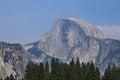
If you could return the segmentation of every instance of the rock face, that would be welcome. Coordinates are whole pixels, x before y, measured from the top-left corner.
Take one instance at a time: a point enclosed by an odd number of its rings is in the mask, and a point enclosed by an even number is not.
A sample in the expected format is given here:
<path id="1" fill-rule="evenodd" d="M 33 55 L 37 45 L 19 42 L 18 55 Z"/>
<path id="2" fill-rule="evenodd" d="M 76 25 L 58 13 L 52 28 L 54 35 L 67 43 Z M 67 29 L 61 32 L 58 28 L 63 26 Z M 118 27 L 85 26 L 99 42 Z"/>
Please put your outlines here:
<path id="1" fill-rule="evenodd" d="M 69 62 L 73 57 L 75 61 L 78 57 L 80 61 L 81 62 L 88 62 L 93 61 L 95 65 L 99 67 L 101 71 L 101 72 L 105 70 L 104 69 L 108 64 L 112 64 L 114 63 L 119 66 L 120 66 L 119 62 L 120 60 L 120 41 L 109 39 L 101 32 L 101 30 L 84 21 L 74 18 L 69 18 L 67 19 L 57 19 L 52 30 L 51 31 L 46 33 L 42 36 L 41 40 L 35 43 L 25 46 L 26 50 L 28 51 L 29 55 L 36 56 L 39 61 L 46 61 L 46 60 L 51 58 L 52 57 L 58 58 L 64 62 Z M 32 59 L 34 60 L 33 57 Z"/>
<path id="2" fill-rule="evenodd" d="M 95 64 L 102 70 L 100 71 L 104 71 L 104 68 L 107 67 L 108 64 L 113 65 L 114 64 L 119 67 L 120 67 L 120 62 L 119 64 L 120 60 L 120 41 L 116 40 L 108 39 L 104 39 L 106 40 L 100 40 L 99 43 L 99 47 L 100 45 L 98 56 L 97 55 L 96 60 Z"/>
<path id="3" fill-rule="evenodd" d="M 26 63 L 26 56 L 25 49 L 19 44 L 11 44 L 3 42 L 0 42 L 0 77 L 4 79 L 6 77 L 11 75 L 9 74 L 11 74 L 15 75 L 13 76 L 17 78 L 21 78 L 25 75 L 24 74 Z"/>
<path id="4" fill-rule="evenodd" d="M 75 19 L 61 19 L 57 20 L 55 24 L 53 29 L 49 32 L 43 35 L 43 36 L 40 42 L 39 43 L 38 48 L 47 54 L 64 60 L 67 61 L 71 60 L 69 58 L 71 57 L 78 58 L 76 57 L 85 58 L 80 60 L 88 62 L 91 59 L 87 60 L 85 59 L 88 58 L 87 54 L 91 55 L 91 57 L 89 56 L 92 60 L 93 59 L 91 54 L 92 54 L 95 56 L 99 47 L 97 44 L 98 43 L 95 38 L 105 39 L 105 38 L 104 34 L 100 32 L 100 30 L 94 27 L 93 27 L 89 24 L 85 22 L 81 21 L 79 23 L 79 20 Z M 96 47 L 94 50 L 93 47 Z M 93 53 L 94 51 L 94 54 Z M 86 57 L 83 57 L 84 56 Z"/>
<path id="5" fill-rule="evenodd" d="M 44 62 L 52 60 L 50 59 L 54 57 L 49 55 L 48 55 L 39 49 L 38 46 L 39 42 L 35 42 L 35 43 L 28 44 L 24 46 L 24 47 L 27 52 L 27 60 L 29 61 L 30 60 L 36 63 Z"/>

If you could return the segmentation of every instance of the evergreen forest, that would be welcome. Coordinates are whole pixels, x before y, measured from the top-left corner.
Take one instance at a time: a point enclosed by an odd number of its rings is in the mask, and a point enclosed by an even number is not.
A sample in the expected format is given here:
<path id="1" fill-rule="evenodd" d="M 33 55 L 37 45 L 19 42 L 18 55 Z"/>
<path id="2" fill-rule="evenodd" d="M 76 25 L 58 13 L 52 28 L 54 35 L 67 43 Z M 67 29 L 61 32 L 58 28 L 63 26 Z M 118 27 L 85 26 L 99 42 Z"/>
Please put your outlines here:
<path id="1" fill-rule="evenodd" d="M 101 76 L 99 68 L 95 67 L 93 63 L 94 62 L 85 63 L 81 63 L 81 65 L 79 59 L 76 60 L 78 61 L 75 61 L 72 59 L 69 64 L 65 63 L 63 63 L 57 59 L 53 58 L 50 63 L 48 62 L 43 63 L 39 63 L 39 64 L 31 62 L 32 61 L 28 62 L 28 63 L 26 67 L 25 74 L 24 78 L 21 80 L 120 80 L 120 68 L 117 67 L 113 64 L 112 66 L 108 65 L 108 66 L 105 70 L 104 74 Z M 17 80 L 13 77 L 12 73 L 10 76 L 5 78 L 4 80 Z M 0 79 L 1 80 L 2 80 L 4 79 Z"/>

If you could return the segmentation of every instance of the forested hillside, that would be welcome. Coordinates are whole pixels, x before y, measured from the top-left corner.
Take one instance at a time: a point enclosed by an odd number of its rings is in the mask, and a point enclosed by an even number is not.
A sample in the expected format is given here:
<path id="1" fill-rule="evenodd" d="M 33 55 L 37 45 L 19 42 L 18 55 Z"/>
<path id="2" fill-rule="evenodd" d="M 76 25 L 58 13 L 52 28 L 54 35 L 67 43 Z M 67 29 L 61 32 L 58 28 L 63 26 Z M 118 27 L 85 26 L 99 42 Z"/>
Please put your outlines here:
<path id="1" fill-rule="evenodd" d="M 81 63 L 81 65 L 78 58 L 76 62 L 72 59 L 72 60 L 69 64 L 60 62 L 58 59 L 54 59 L 54 58 L 52 59 L 50 65 L 47 61 L 44 65 L 44 63 L 36 64 L 32 62 L 29 62 L 26 68 L 25 77 L 25 79 L 23 80 L 120 80 L 120 68 L 117 68 L 113 63 L 113 66 L 112 67 L 108 66 L 108 69 L 107 67 L 103 76 L 100 75 L 100 72 L 98 68 L 94 66 L 95 65 L 91 62 L 92 63 Z"/>
<path id="2" fill-rule="evenodd" d="M 47 63 L 43 63 L 37 64 L 30 61 L 26 67 L 26 69 L 24 79 L 20 79 L 23 80 L 120 80 L 120 68 L 117 68 L 113 63 L 113 66 L 108 66 L 105 70 L 104 75 L 101 76 L 99 69 L 97 67 L 96 68 L 92 62 L 90 63 L 81 63 L 81 65 L 78 58 L 76 62 L 72 59 L 72 60 L 69 64 L 60 62 L 58 59 L 53 58 L 51 61 L 51 63 L 45 62 Z M 6 77 L 6 79 L 0 79 L 1 80 L 18 80 L 13 77 L 12 73 L 10 76 Z"/>

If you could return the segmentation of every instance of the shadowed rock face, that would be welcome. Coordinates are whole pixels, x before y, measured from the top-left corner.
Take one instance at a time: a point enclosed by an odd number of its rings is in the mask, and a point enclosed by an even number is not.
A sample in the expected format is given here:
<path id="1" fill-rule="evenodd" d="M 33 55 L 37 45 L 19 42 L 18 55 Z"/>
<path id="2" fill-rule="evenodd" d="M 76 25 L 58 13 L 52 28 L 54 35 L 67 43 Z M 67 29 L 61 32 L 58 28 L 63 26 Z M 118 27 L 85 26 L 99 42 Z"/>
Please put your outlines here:
<path id="1" fill-rule="evenodd" d="M 113 65 L 114 62 L 115 64 L 115 65 L 120 67 L 120 62 L 119 64 L 120 60 L 120 41 L 111 39 L 106 39 L 104 40 L 99 40 L 99 44 L 100 46 L 99 50 L 99 54 L 96 58 L 96 63 L 95 64 L 102 70 L 100 71 L 104 71 L 104 68 L 107 67 L 108 64 Z"/>
<path id="2" fill-rule="evenodd" d="M 17 78 L 22 78 L 24 76 L 24 72 L 26 64 L 26 56 L 25 49 L 19 44 L 12 44 L 1 42 L 0 43 L 0 77 L 4 78 L 10 75 L 11 74 L 12 74 Z"/>
<path id="3" fill-rule="evenodd" d="M 79 58 L 80 62 L 88 62 L 93 61 L 97 67 L 98 66 L 101 70 L 102 71 L 104 71 L 104 69 L 107 65 L 109 63 L 115 63 L 118 65 L 119 65 L 118 60 L 119 62 L 119 56 L 118 56 L 120 53 L 119 49 L 120 47 L 120 42 L 115 40 L 107 39 L 105 35 L 96 27 L 94 27 L 90 24 L 81 20 L 74 18 L 71 18 L 67 19 L 60 19 L 56 20 L 56 21 L 53 28 L 50 32 L 45 33 L 42 37 L 40 41 L 38 41 L 36 45 L 34 45 L 35 43 L 25 46 L 25 47 L 28 52 L 30 56 L 31 54 L 35 56 L 39 54 L 41 54 L 36 58 L 40 61 L 44 61 L 51 58 L 51 57 L 55 57 L 60 59 L 64 62 L 69 62 L 73 57 L 76 61 L 77 58 Z M 38 53 L 32 53 L 31 49 L 34 51 L 38 51 Z"/>

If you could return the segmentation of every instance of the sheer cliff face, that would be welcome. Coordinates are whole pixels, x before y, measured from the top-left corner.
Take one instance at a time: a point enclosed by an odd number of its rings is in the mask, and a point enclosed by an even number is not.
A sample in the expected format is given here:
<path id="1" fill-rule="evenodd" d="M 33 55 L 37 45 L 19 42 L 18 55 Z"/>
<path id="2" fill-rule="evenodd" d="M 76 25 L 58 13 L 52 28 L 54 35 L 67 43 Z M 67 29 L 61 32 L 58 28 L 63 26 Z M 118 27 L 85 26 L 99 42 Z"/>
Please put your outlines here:
<path id="1" fill-rule="evenodd" d="M 0 77 L 5 78 L 5 77 L 11 75 L 9 74 L 13 74 L 13 75 L 18 78 L 22 78 L 24 76 L 24 72 L 26 64 L 26 54 L 24 49 L 21 45 L 17 44 L 10 44 L 2 42 L 0 42 Z"/>
<path id="2" fill-rule="evenodd" d="M 50 59 L 51 57 L 55 57 L 60 59 L 64 62 L 69 62 L 73 57 L 76 61 L 77 58 L 79 58 L 80 62 L 88 62 L 93 61 L 97 67 L 98 66 L 101 70 L 102 71 L 104 71 L 104 68 L 108 65 L 106 64 L 112 63 L 110 64 L 115 63 L 119 66 L 120 56 L 120 42 L 115 40 L 107 39 L 105 35 L 96 27 L 95 27 L 88 23 L 78 19 L 74 18 L 71 18 L 67 19 L 60 19 L 56 20 L 56 21 L 53 28 L 50 32 L 45 33 L 42 37 L 40 41 L 39 40 L 35 46 L 34 43 L 30 45 L 25 46 L 25 47 L 29 54 L 36 56 L 37 53 L 33 53 L 32 51 L 38 51 L 39 57 L 37 54 L 38 59 L 42 61 L 46 60 L 46 59 Z M 30 47 L 31 46 L 33 47 Z M 49 55 L 49 58 L 48 57 Z"/>
<path id="3" fill-rule="evenodd" d="M 95 64 L 102 70 L 100 71 L 104 71 L 104 68 L 107 67 L 108 64 L 112 65 L 115 64 L 115 65 L 120 67 L 120 62 L 119 64 L 120 60 L 120 41 L 111 39 L 107 39 L 103 40 L 100 40 L 99 42 L 100 48 L 99 49 L 99 53 L 96 59 L 96 63 Z"/>
<path id="4" fill-rule="evenodd" d="M 95 39 L 97 38 L 101 39 L 105 39 L 106 38 L 104 34 L 98 29 L 94 27 L 88 23 L 77 19 L 71 18 L 69 19 L 58 19 L 55 23 L 54 27 L 53 28 L 50 32 L 44 34 L 42 38 L 39 43 L 38 48 L 44 52 L 48 55 L 56 57 L 62 59 L 66 61 L 68 61 L 72 58 L 78 58 L 76 57 L 80 58 L 81 61 L 83 61 L 87 62 L 93 60 L 93 58 L 94 58 L 98 55 L 99 49 L 99 44 L 97 40 Z"/>

